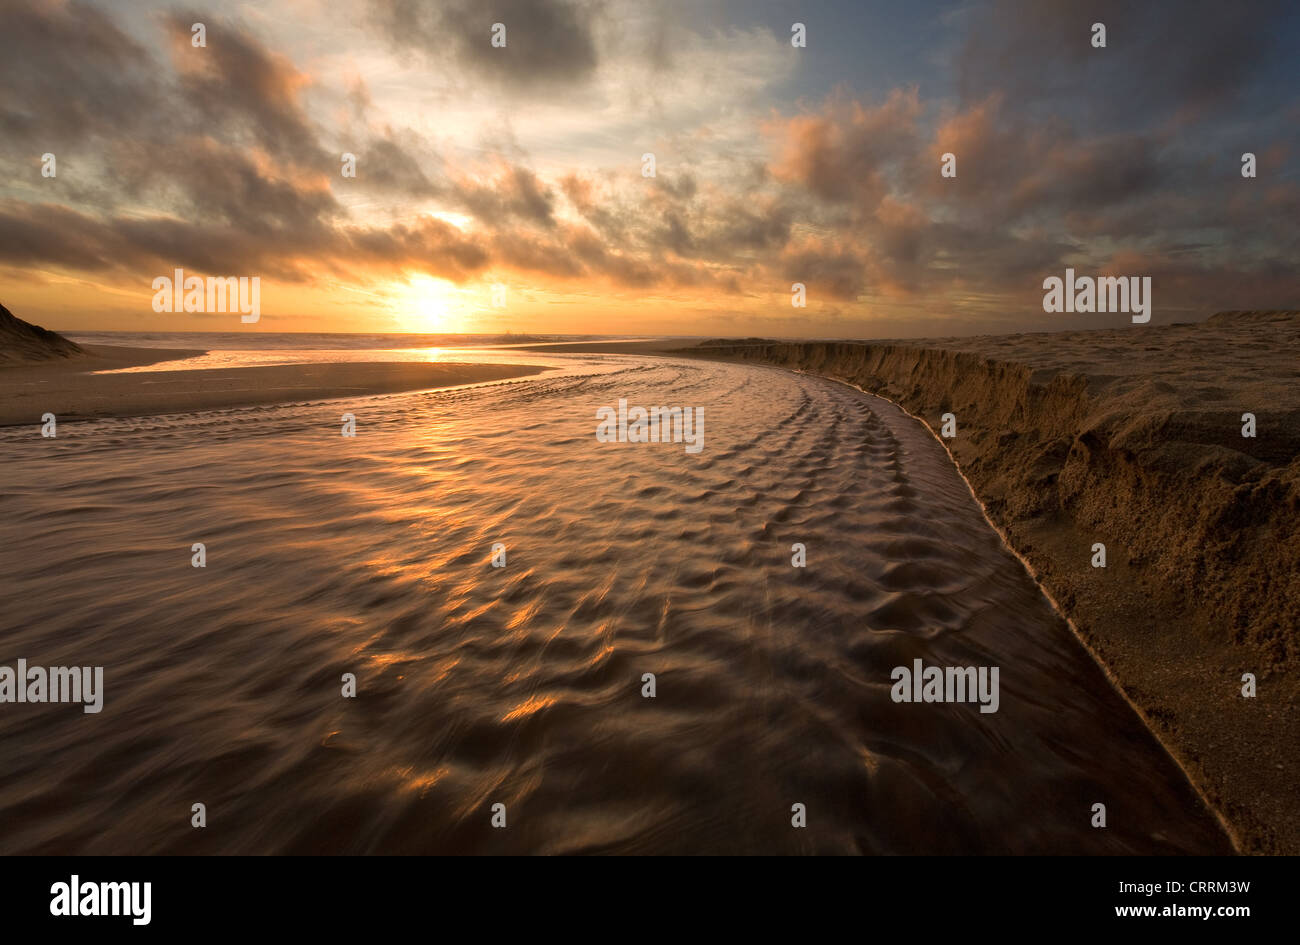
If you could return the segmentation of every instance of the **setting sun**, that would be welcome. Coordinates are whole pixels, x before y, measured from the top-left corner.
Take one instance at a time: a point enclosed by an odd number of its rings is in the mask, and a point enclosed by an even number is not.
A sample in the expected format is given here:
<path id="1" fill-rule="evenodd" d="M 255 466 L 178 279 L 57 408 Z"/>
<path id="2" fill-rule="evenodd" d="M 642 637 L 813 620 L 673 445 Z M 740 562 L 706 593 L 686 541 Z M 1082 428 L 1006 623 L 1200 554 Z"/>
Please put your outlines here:
<path id="1" fill-rule="evenodd" d="M 457 332 L 462 330 L 461 305 L 456 287 L 448 281 L 421 274 L 412 277 L 407 284 L 399 285 L 393 293 L 393 312 L 403 330 L 416 333 L 437 332 Z"/>

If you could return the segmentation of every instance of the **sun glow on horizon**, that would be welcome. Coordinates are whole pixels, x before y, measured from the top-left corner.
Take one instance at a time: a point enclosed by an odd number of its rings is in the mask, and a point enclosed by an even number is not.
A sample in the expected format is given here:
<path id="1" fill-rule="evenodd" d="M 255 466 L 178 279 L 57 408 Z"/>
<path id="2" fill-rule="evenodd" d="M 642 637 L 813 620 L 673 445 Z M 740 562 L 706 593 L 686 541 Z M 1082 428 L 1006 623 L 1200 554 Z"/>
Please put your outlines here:
<path id="1" fill-rule="evenodd" d="M 396 289 L 392 304 L 393 313 L 405 331 L 416 333 L 453 333 L 463 331 L 463 311 L 458 289 L 450 281 L 418 273 Z"/>

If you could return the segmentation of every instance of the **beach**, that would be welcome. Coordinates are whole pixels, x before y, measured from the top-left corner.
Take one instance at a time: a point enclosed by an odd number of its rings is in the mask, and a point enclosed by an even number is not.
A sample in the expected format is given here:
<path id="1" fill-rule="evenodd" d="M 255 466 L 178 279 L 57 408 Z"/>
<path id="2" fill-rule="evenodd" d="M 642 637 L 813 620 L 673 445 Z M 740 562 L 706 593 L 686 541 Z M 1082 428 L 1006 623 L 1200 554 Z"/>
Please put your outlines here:
<path id="1" fill-rule="evenodd" d="M 802 342 L 659 339 L 546 342 L 435 355 L 458 360 L 349 360 L 359 352 L 265 352 L 299 362 L 202 369 L 204 350 L 98 345 L 24 336 L 23 363 L 0 368 L 12 528 L 8 625 L 33 660 L 52 646 L 108 669 L 109 688 L 139 688 L 139 645 L 167 626 L 228 627 L 230 645 L 153 642 L 172 654 L 176 680 L 202 677 L 194 654 L 255 668 L 253 708 L 287 655 L 264 661 L 236 614 L 254 606 L 290 650 L 314 645 L 317 664 L 345 665 L 349 649 L 378 671 L 385 702 L 359 735 L 335 713 L 327 730 L 312 717 L 250 743 L 345 745 L 299 767 L 290 780 L 326 771 L 361 794 L 319 794 L 320 806 L 357 805 L 382 821 L 410 788 L 450 777 L 462 792 L 499 782 L 518 798 L 560 798 L 526 774 L 551 742 L 578 752 L 561 780 L 637 748 L 670 773 L 671 759 L 627 728 L 620 679 L 648 654 L 693 682 L 680 724 L 693 728 L 721 706 L 704 693 L 738 671 L 767 716 L 835 713 L 833 728 L 749 728 L 738 689 L 719 719 L 747 736 L 701 729 L 694 751 L 728 743 L 746 771 L 766 744 L 770 777 L 785 781 L 805 746 L 826 741 L 801 790 L 840 810 L 812 848 L 824 852 L 1294 852 L 1295 681 L 1295 505 L 1300 321 L 1290 314 L 1226 313 L 1201 325 L 894 342 Z M 678 782 L 646 782 L 636 809 L 592 801 L 582 835 L 566 840 L 559 810 L 501 851 L 702 850 L 663 833 L 676 817 L 697 826 L 713 851 L 785 849 L 775 832 L 741 841 L 726 828 L 738 813 L 766 817 L 749 796 L 740 809 L 697 789 L 684 768 Z M 104 849 L 144 852 L 476 849 L 495 840 L 452 818 L 409 839 L 386 827 L 364 843 L 339 826 L 316 835 L 301 825 L 269 842 L 240 831 L 213 848 L 170 839 L 149 809 L 131 811 L 121 827 L 154 840 L 104 833 Z M 880 697 L 892 665 L 921 666 L 1000 666 L 1004 694 L 978 725 L 931 709 L 924 727 Z M 707 450 L 656 443 L 652 468 L 622 443 L 594 446 L 592 408 L 640 392 L 640 403 L 698 403 L 709 416 Z M 220 568 L 195 605 L 181 604 L 196 571 L 157 572 L 161 547 L 209 537 Z M 493 648 L 495 638 L 516 642 L 459 681 L 454 707 L 402 683 L 453 672 L 457 648 Z M 424 716 L 456 728 L 473 717 L 475 740 L 426 755 L 371 728 L 383 718 L 418 737 Z M 58 852 L 81 815 L 71 806 L 39 832 L 11 841 L 9 852 Z M 1077 834 L 1071 818 L 1095 795 L 1135 818 L 1102 834 Z M 523 567 L 501 599 L 481 556 L 503 534 Z M 338 422 L 337 398 L 361 411 L 359 455 L 312 430 Z M 95 603 L 102 587 L 123 586 L 122 555 L 90 552 L 115 547 L 151 570 L 107 611 Z M 348 758 L 378 756 L 395 777 L 388 789 L 363 788 Z M 78 573 L 86 591 L 53 604 L 43 588 L 49 573 Z M 34 429 L 44 411 L 77 423 L 43 446 Z M 870 774 L 834 785 L 848 759 L 833 743 L 846 738 Z M 613 726 L 617 744 L 591 754 L 580 751 L 581 733 Z M 915 832 L 891 833 L 853 798 L 866 796 Z M 0 800 L 14 814 L 41 776 L 29 771 Z M 787 566 L 792 541 L 810 548 L 818 567 L 804 574 Z M 989 795 L 990 776 L 1026 765 L 1016 787 Z M 316 646 L 293 626 L 332 628 L 339 645 Z M 582 582 L 612 557 L 623 564 L 598 588 Z M 224 749 L 200 737 L 192 762 L 204 767 Z M 112 735 L 126 746 L 141 733 L 120 716 Z M 302 559 L 290 534 L 313 534 L 314 558 Z M 150 780 L 139 759 L 124 757 L 120 775 Z M 195 504 L 170 486 L 180 477 L 205 497 Z M 537 658 L 520 687 L 516 651 Z M 1032 825 L 1013 825 L 1026 802 L 1041 812 Z M 113 626 L 136 635 L 123 650 L 106 634 Z M 1242 673 L 1255 674 L 1258 694 L 1242 698 Z M 465 386 L 533 377 L 515 389 Z M 1256 437 L 1241 437 L 1244 412 L 1255 414 Z M 204 776 L 205 790 L 229 795 L 226 781 Z M 297 698 L 316 700 L 317 671 Z M 105 456 L 119 473 L 101 482 Z"/>
<path id="2" fill-rule="evenodd" d="M 345 361 L 241 367 L 212 370 L 172 370 L 152 372 L 102 373 L 183 360 L 204 354 L 201 350 L 155 349 L 104 345 L 84 347 L 84 354 L 0 365 L 0 426 L 29 423 L 38 426 L 44 413 L 53 413 L 59 421 L 93 418 L 142 416 L 253 405 L 311 401 L 456 386 L 525 377 L 544 369 L 533 365 L 489 363 Z"/>
<path id="3" fill-rule="evenodd" d="M 1294 312 L 1224 312 L 1203 323 L 1095 331 L 883 342 L 711 342 L 695 350 L 697 356 L 759 362 L 834 378 L 888 398 L 925 421 L 937 436 L 951 413 L 956 435 L 942 440 L 996 526 L 1029 566 L 1116 683 L 1226 821 L 1247 853 L 1300 853 L 1300 807 L 1296 781 L 1300 711 L 1296 617 L 1300 610 L 1300 538 L 1293 529 L 1300 506 L 1300 317 Z M 1255 437 L 1242 436 L 1247 412 L 1255 417 Z M 1094 567 L 1097 543 L 1105 544 L 1105 567 Z M 1247 672 L 1255 677 L 1256 694 L 1243 696 Z"/>
<path id="4" fill-rule="evenodd" d="M 924 427 L 890 402 L 830 380 L 759 364 L 586 351 L 551 355 L 569 366 L 520 381 L 350 399 L 357 436 L 339 436 L 339 401 L 313 401 L 79 420 L 48 439 L 28 427 L 0 427 L 0 567 L 7 576 L 0 616 L 9 667 L 79 667 L 94 674 L 94 705 L 10 700 L 0 713 L 0 743 L 11 762 L 0 775 L 0 853 L 229 854 L 489 853 L 866 854 L 1232 854 L 1232 838 L 991 527 L 942 448 Z M 704 410 L 703 445 L 601 439 L 598 408 L 675 405 Z M 920 685 L 900 692 L 899 670 L 923 673 L 969 667 L 973 691 L 941 702 Z M 190 825 L 194 803 L 206 808 L 206 828 Z M 1097 804 L 1110 811 L 1105 830 L 1095 826 Z M 123 375 L 138 384 L 164 372 Z M 509 829 L 493 827 L 500 804 Z"/>

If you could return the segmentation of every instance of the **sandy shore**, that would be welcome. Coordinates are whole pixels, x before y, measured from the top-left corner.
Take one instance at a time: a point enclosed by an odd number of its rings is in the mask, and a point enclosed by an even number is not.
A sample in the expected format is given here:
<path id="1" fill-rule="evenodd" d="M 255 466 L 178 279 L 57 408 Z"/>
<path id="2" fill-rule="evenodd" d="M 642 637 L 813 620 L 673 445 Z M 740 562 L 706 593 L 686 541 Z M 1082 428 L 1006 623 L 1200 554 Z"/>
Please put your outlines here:
<path id="1" fill-rule="evenodd" d="M 127 417 L 229 407 L 304 401 L 428 389 L 528 376 L 545 369 L 534 366 L 493 363 L 336 362 L 215 369 L 97 374 L 92 372 L 142 366 L 199 355 L 202 351 L 85 346 L 87 356 L 0 367 L 0 425 L 39 424 L 42 414 L 52 412 L 60 421 L 97 417 Z"/>
<path id="2" fill-rule="evenodd" d="M 588 342 L 546 342 L 517 346 L 526 350 L 553 353 L 567 353 L 665 355 L 675 354 L 678 349 L 695 344 L 697 339 L 676 337 L 665 337 L 656 339 L 627 341 L 611 340 Z"/>
<path id="3" fill-rule="evenodd" d="M 957 437 L 944 441 L 992 518 L 1071 619 L 1082 637 L 1249 852 L 1300 854 L 1300 654 L 1295 623 L 1300 612 L 1300 458 L 1300 314 L 1224 313 L 1202 324 L 924 341 L 795 343 L 762 342 L 706 343 L 696 354 L 764 362 L 841 379 L 894 400 L 939 430 L 944 412 L 956 415 Z M 1242 437 L 1242 414 L 1255 414 L 1257 437 Z M 1242 697 L 1243 673 L 1257 677 L 1257 697 Z M 1091 566 L 1096 542 L 1106 544 L 1106 568 Z"/>

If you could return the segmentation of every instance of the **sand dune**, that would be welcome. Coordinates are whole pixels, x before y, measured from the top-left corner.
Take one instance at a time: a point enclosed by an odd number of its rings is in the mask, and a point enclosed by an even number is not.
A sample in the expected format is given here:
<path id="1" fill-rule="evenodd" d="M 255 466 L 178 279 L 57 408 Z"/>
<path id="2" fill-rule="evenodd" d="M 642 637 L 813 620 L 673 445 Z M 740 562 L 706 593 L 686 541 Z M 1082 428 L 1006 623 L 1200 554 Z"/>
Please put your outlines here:
<path id="1" fill-rule="evenodd" d="M 1300 312 L 1227 312 L 1198 325 L 919 341 L 786 343 L 754 341 L 705 344 L 696 353 L 771 363 L 842 379 L 895 400 L 939 430 L 944 412 L 956 415 L 957 437 L 945 441 L 992 517 L 1074 620 L 1081 635 L 1235 828 L 1248 850 L 1300 853 L 1300 805 L 1295 804 L 1299 656 L 1295 620 L 1300 611 L 1300 536 L 1295 529 L 1300 501 Z M 1243 673 L 1258 677 L 1257 698 L 1241 696 Z M 1092 545 L 1106 544 L 1107 567 L 1092 567 Z M 1256 416 L 1257 437 L 1242 437 L 1244 412 Z"/>
<path id="2" fill-rule="evenodd" d="M 4 306 L 0 304 L 0 365 L 7 364 L 37 362 L 58 358 L 70 358 L 84 354 L 83 348 L 54 332 L 34 325 L 16 317 Z"/>

